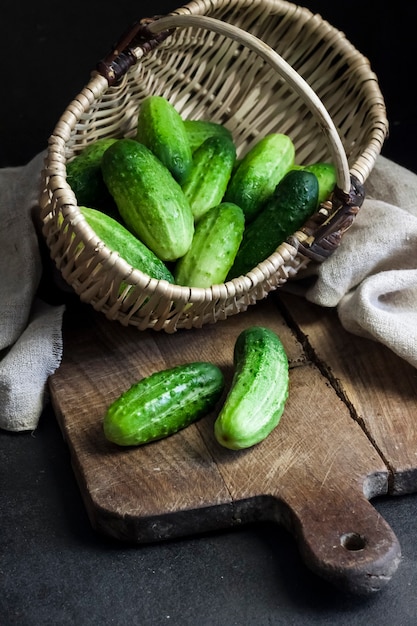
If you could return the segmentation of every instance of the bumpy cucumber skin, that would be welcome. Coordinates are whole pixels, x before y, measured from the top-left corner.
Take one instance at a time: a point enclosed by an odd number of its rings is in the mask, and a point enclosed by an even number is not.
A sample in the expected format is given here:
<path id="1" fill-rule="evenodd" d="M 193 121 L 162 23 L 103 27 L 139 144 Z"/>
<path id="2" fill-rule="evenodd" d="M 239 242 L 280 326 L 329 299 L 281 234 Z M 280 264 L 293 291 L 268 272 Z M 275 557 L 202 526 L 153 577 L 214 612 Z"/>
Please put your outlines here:
<path id="1" fill-rule="evenodd" d="M 318 162 L 304 166 L 303 170 L 311 172 L 316 175 L 319 184 L 318 205 L 328 199 L 331 195 L 335 187 L 337 180 L 336 168 L 333 164 L 325 162 Z"/>
<path id="2" fill-rule="evenodd" d="M 189 144 L 192 151 L 194 153 L 196 149 L 200 147 L 204 141 L 210 137 L 217 136 L 226 137 L 232 141 L 233 139 L 231 131 L 222 124 L 207 120 L 202 120 L 184 119 L 184 125 L 187 135 Z"/>
<path id="3" fill-rule="evenodd" d="M 247 273 L 272 254 L 282 242 L 303 225 L 306 219 L 316 210 L 318 194 L 318 180 L 314 173 L 302 169 L 293 169 L 288 172 L 277 186 L 274 193 L 257 216 L 245 229 L 240 247 L 236 255 L 234 263 L 227 276 L 228 280 Z"/>
<path id="4" fill-rule="evenodd" d="M 270 329 L 259 326 L 253 326 L 245 329 L 237 338 L 234 351 L 234 374 L 231 386 L 223 405 L 215 421 L 214 432 L 216 440 L 224 447 L 234 450 L 252 447 L 267 437 L 278 424 L 282 416 L 289 393 L 289 369 L 287 355 L 279 337 Z"/>
<path id="5" fill-rule="evenodd" d="M 133 139 L 121 139 L 103 153 L 102 168 L 104 180 L 114 199 L 125 223 L 138 237 L 151 250 L 163 261 L 173 261 L 183 256 L 190 247 L 194 231 L 194 220 L 190 205 L 181 188 L 167 169 L 147 147 Z"/>
<path id="6" fill-rule="evenodd" d="M 114 211 L 114 205 L 108 190 L 104 182 L 101 170 L 101 163 L 102 157 L 107 148 L 118 140 L 114 138 L 100 138 L 87 146 L 68 163 L 66 167 L 67 177 L 67 182 L 72 189 L 76 197 L 78 205 L 82 205 L 91 206 L 102 210 L 110 208 Z"/>
<path id="7" fill-rule="evenodd" d="M 106 439 L 121 446 L 138 446 L 172 435 L 210 412 L 222 394 L 224 387 L 224 378 L 220 369 L 213 364 L 205 362 L 195 362 L 156 372 L 133 385 L 109 406 L 103 419 L 103 428 Z"/>
<path id="8" fill-rule="evenodd" d="M 184 286 L 206 288 L 223 282 L 233 262 L 242 239 L 245 221 L 242 209 L 233 203 L 220 203 L 219 205 L 210 209 L 197 223 L 192 243 L 188 252 L 178 261 L 174 270 L 174 275 L 176 283 Z"/>
<path id="9" fill-rule="evenodd" d="M 133 267 L 158 280 L 165 280 L 171 283 L 175 282 L 172 274 L 161 260 L 134 235 L 116 220 L 100 211 L 87 207 L 79 207 L 81 212 L 90 226 L 101 240 L 112 250 L 118 252 L 123 259 Z"/>
<path id="10" fill-rule="evenodd" d="M 247 223 L 253 220 L 266 200 L 270 197 L 278 183 L 294 164 L 295 148 L 289 136 L 277 132 L 264 137 L 254 145 L 252 149 L 243 157 L 233 174 L 223 200 L 234 203 L 242 208 Z"/>
<path id="11" fill-rule="evenodd" d="M 182 186 L 183 191 L 189 202 L 196 222 L 210 209 L 218 205 L 222 200 L 229 182 L 236 157 L 236 149 L 234 143 L 227 137 L 217 136 L 207 138 L 200 147 L 193 154 L 193 165 Z"/>
<path id="12" fill-rule="evenodd" d="M 138 118 L 136 139 L 148 147 L 161 161 L 181 185 L 192 166 L 192 152 L 182 118 L 171 103 L 163 97 L 154 95 L 147 98 L 141 103 Z"/>

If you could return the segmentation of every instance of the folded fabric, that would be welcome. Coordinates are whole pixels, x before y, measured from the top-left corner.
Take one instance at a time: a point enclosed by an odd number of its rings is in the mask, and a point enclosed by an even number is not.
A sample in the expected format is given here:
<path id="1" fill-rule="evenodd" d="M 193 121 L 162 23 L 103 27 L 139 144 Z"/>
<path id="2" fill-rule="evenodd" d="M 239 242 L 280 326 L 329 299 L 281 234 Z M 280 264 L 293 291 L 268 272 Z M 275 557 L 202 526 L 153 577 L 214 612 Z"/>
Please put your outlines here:
<path id="1" fill-rule="evenodd" d="M 32 218 L 33 211 L 37 209 L 40 173 L 43 163 L 44 154 L 39 154 L 26 166 L 0 169 L 0 384 L 0 428 L 12 431 L 32 430 L 36 428 L 47 397 L 46 381 L 59 365 L 62 354 L 62 324 L 63 306 L 51 306 L 37 299 L 36 294 L 42 274 L 42 264 L 36 230 Z"/>
<path id="2" fill-rule="evenodd" d="M 358 335 L 378 340 L 417 368 L 417 175 L 397 164 L 380 156 L 366 184 L 367 197 L 351 228 L 345 234 L 341 245 L 330 258 L 316 268 L 317 276 L 315 283 L 305 294 L 308 300 L 325 307 L 337 307 L 339 318 L 345 329 Z"/>

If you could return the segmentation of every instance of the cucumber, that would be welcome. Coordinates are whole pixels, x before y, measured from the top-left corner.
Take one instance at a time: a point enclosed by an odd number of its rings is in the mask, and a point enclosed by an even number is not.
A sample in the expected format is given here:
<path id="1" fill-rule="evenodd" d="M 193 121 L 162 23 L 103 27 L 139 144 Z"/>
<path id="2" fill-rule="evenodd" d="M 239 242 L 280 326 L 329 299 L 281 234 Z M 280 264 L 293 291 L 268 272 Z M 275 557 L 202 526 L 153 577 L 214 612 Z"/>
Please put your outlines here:
<path id="1" fill-rule="evenodd" d="M 223 136 L 212 136 L 205 140 L 201 146 L 193 154 L 193 165 L 182 185 L 183 192 L 189 201 L 196 222 L 211 208 L 218 205 L 222 200 L 229 181 L 236 157 L 236 149 L 232 140 Z"/>
<path id="2" fill-rule="evenodd" d="M 181 188 L 169 171 L 153 153 L 150 149 L 133 139 L 121 139 L 105 151 L 102 160 L 103 178 L 115 201 L 125 224 L 137 235 L 139 239 L 163 261 L 173 261 L 183 256 L 191 246 L 194 230 L 194 220 L 190 205 Z"/>
<path id="3" fill-rule="evenodd" d="M 242 159 L 232 176 L 224 197 L 225 201 L 232 202 L 241 207 L 245 215 L 246 223 L 250 222 L 260 210 L 264 202 L 271 196 L 276 186 L 294 163 L 295 149 L 292 141 L 288 135 L 274 133 L 264 137 L 256 143 Z"/>
<path id="4" fill-rule="evenodd" d="M 189 250 L 177 263 L 173 271 L 176 283 L 185 286 L 207 288 L 214 284 L 223 283 L 235 257 L 241 241 L 244 229 L 244 218 L 242 210 L 238 206 L 231 203 L 220 203 L 219 205 L 210 209 L 197 223 L 192 243 Z"/>
<path id="5" fill-rule="evenodd" d="M 158 280 L 165 280 L 170 283 L 174 283 L 174 278 L 172 274 L 161 260 L 135 236 L 121 224 L 110 216 L 98 210 L 87 207 L 79 207 L 82 214 L 88 223 L 100 239 L 105 244 L 112 250 L 118 252 L 123 259 L 133 267 Z"/>
<path id="6" fill-rule="evenodd" d="M 192 153 L 182 118 L 175 108 L 168 100 L 161 96 L 148 96 L 141 104 L 138 116 L 136 139 L 150 149 L 168 169 L 176 180 L 181 184 L 191 168 L 192 164 Z"/>
<path id="7" fill-rule="evenodd" d="M 336 168 L 332 163 L 322 162 L 317 162 L 303 167 L 304 170 L 314 173 L 317 177 L 319 186 L 318 201 L 318 205 L 327 200 L 331 195 L 335 187 L 337 181 L 336 174 Z"/>
<path id="8" fill-rule="evenodd" d="M 265 204 L 263 208 L 257 216 L 245 229 L 240 247 L 236 255 L 234 263 L 227 276 L 228 280 L 247 273 L 272 254 L 282 242 L 302 226 L 308 217 L 316 210 L 319 188 L 317 177 L 311 172 L 301 169 L 292 169 L 284 177 L 277 186 L 274 193 Z"/>
<path id="9" fill-rule="evenodd" d="M 108 407 L 103 420 L 104 435 L 108 440 L 121 446 L 137 446 L 172 435 L 211 411 L 222 394 L 224 387 L 224 378 L 220 369 L 213 364 L 205 362 L 194 362 L 156 372 L 134 384 Z"/>
<path id="10" fill-rule="evenodd" d="M 336 169 L 333 164 L 326 162 L 318 162 L 308 165 L 295 165 L 290 169 L 293 169 L 309 171 L 315 174 L 317 178 L 319 186 L 318 201 L 317 207 L 331 196 L 337 181 L 336 173 Z"/>
<path id="11" fill-rule="evenodd" d="M 78 205 L 92 206 L 101 210 L 105 209 L 114 211 L 114 203 L 104 182 L 101 170 L 101 163 L 102 157 L 107 148 L 118 140 L 114 138 L 100 138 L 87 146 L 68 163 L 66 167 L 67 177 L 67 182 L 72 189 L 76 197 Z"/>
<path id="12" fill-rule="evenodd" d="M 187 135 L 189 144 L 193 153 L 197 148 L 201 146 L 204 141 L 210 137 L 216 136 L 225 137 L 233 141 L 232 133 L 226 127 L 221 124 L 207 120 L 202 120 L 184 119 L 184 125 Z"/>
<path id="13" fill-rule="evenodd" d="M 283 413 L 289 392 L 289 369 L 287 355 L 279 337 L 270 329 L 260 326 L 251 326 L 242 331 L 236 341 L 234 349 L 234 373 L 231 386 L 215 422 L 214 429 L 215 439 L 224 447 L 236 450 L 250 447 L 265 439 L 278 424 Z"/>

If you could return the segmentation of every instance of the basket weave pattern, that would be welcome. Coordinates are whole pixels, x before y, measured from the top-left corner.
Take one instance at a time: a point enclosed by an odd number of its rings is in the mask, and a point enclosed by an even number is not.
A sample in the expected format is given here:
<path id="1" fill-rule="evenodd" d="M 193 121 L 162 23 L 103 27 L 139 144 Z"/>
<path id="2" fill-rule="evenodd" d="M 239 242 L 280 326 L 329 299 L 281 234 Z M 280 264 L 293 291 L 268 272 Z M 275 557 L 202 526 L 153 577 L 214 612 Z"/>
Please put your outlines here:
<path id="1" fill-rule="evenodd" d="M 166 97 L 184 118 L 209 119 L 223 124 L 232 131 L 239 157 L 265 134 L 276 132 L 288 134 L 295 144 L 297 163 L 334 160 L 334 154 L 310 107 L 270 64 L 239 41 L 198 26 L 173 29 L 157 47 L 135 42 L 129 49 L 129 58 L 134 60 L 129 69 L 109 86 L 109 77 L 94 71 L 89 82 L 65 110 L 51 136 L 45 164 L 43 189 L 40 200 L 44 233 L 51 255 L 64 278 L 81 298 L 112 319 L 144 329 L 151 328 L 172 332 L 180 328 L 199 327 L 240 312 L 293 277 L 315 257 L 306 253 L 305 242 L 314 241 L 315 232 L 335 209 L 330 202 L 302 229 L 281 245 L 274 254 L 243 277 L 207 289 L 187 288 L 152 279 L 130 266 L 100 241 L 81 215 L 74 195 L 66 180 L 66 163 L 92 141 L 102 137 L 135 135 L 140 102 L 151 93 Z M 270 46 L 305 80 L 319 98 L 333 122 L 343 146 L 341 161 L 345 160 L 348 173 L 361 184 L 365 182 L 381 149 L 388 130 L 384 103 L 376 78 L 367 61 L 338 30 L 306 9 L 281 0 L 195 0 L 172 13 L 178 16 L 207 16 L 245 31 Z M 354 206 L 347 219 L 339 220 L 338 232 L 330 234 L 338 243 L 356 210 Z"/>

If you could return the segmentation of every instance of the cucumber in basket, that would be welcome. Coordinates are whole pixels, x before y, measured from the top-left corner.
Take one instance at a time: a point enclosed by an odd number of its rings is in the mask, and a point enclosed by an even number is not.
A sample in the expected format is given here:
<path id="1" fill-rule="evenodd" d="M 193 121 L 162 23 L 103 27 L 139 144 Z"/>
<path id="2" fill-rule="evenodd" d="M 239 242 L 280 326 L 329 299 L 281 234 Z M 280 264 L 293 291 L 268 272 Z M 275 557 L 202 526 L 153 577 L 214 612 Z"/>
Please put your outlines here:
<path id="1" fill-rule="evenodd" d="M 190 249 L 177 263 L 174 272 L 176 283 L 184 286 L 206 288 L 223 282 L 233 262 L 242 239 L 244 228 L 244 218 L 242 210 L 237 205 L 230 203 L 220 203 L 219 205 L 210 209 L 198 222 Z"/>
<path id="2" fill-rule="evenodd" d="M 224 447 L 236 450 L 251 447 L 266 438 L 278 424 L 282 416 L 289 393 L 289 371 L 287 355 L 279 337 L 270 329 L 260 326 L 251 326 L 241 332 L 236 341 L 234 349 L 234 365 L 235 369 L 232 383 L 224 403 L 215 421 L 214 432 L 216 440 Z"/>
<path id="3" fill-rule="evenodd" d="M 121 216 L 126 224 L 138 237 L 149 248 L 163 261 L 173 261 L 183 256 L 191 246 L 194 230 L 194 220 L 190 205 L 181 188 L 169 171 L 153 153 L 150 149 L 133 139 L 120 139 L 120 140 L 108 148 L 102 158 L 103 178 L 115 201 Z"/>
<path id="4" fill-rule="evenodd" d="M 242 159 L 233 174 L 224 197 L 225 201 L 233 202 L 242 208 L 247 223 L 251 221 L 259 211 L 262 205 L 274 191 L 275 187 L 287 172 L 294 165 L 295 149 L 292 141 L 288 135 L 277 133 L 272 133 L 259 140 Z"/>
<path id="5" fill-rule="evenodd" d="M 193 155 L 193 165 L 182 185 L 183 192 L 188 199 L 196 222 L 210 209 L 218 205 L 222 200 L 231 176 L 236 157 L 236 148 L 230 137 L 218 135 L 209 137 L 196 150 Z"/>
<path id="6" fill-rule="evenodd" d="M 332 163 L 324 162 L 317 162 L 307 165 L 295 165 L 293 169 L 300 169 L 309 171 L 315 174 L 318 180 L 319 187 L 318 200 L 318 205 L 320 204 L 329 198 L 335 187 L 337 180 L 335 167 Z"/>
<path id="7" fill-rule="evenodd" d="M 101 163 L 102 157 L 107 148 L 118 140 L 114 138 L 100 138 L 88 145 L 66 165 L 67 181 L 74 193 L 76 197 L 78 205 L 92 206 L 101 210 L 105 207 L 106 208 L 114 209 L 114 203 L 104 182 L 101 169 Z"/>
<path id="8" fill-rule="evenodd" d="M 317 177 L 319 186 L 318 203 L 319 204 L 323 202 L 329 198 L 335 187 L 336 183 L 336 169 L 333 164 L 324 162 L 318 162 L 304 167 L 305 170 L 314 173 Z"/>
<path id="9" fill-rule="evenodd" d="M 112 250 L 118 252 L 123 259 L 133 267 L 158 280 L 165 280 L 170 283 L 174 283 L 174 279 L 172 274 L 161 260 L 134 235 L 121 224 L 110 216 L 98 210 L 86 207 L 80 207 L 80 211 L 88 223 L 100 239 Z"/>
<path id="10" fill-rule="evenodd" d="M 137 446 L 169 436 L 188 426 L 213 409 L 224 389 L 224 378 L 221 370 L 213 364 L 206 362 L 194 362 L 156 372 L 134 384 L 108 407 L 103 420 L 104 435 L 108 440 L 121 446 Z"/>
<path id="11" fill-rule="evenodd" d="M 168 169 L 177 181 L 182 184 L 192 165 L 192 153 L 182 118 L 175 108 L 168 100 L 161 96 L 149 96 L 141 104 L 138 116 L 136 139 L 148 147 L 161 161 Z"/>
<path id="12" fill-rule="evenodd" d="M 257 216 L 245 229 L 241 244 L 227 278 L 229 280 L 245 274 L 271 255 L 283 241 L 304 224 L 305 220 L 317 209 L 319 188 L 317 176 L 313 173 L 302 169 L 292 169 L 284 177 L 277 186 L 274 192 Z"/>
<path id="13" fill-rule="evenodd" d="M 232 133 L 224 125 L 208 120 L 204 120 L 184 119 L 184 125 L 192 152 L 194 152 L 204 141 L 210 137 L 216 136 L 225 137 L 233 141 Z"/>

